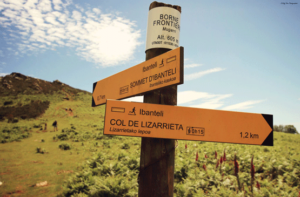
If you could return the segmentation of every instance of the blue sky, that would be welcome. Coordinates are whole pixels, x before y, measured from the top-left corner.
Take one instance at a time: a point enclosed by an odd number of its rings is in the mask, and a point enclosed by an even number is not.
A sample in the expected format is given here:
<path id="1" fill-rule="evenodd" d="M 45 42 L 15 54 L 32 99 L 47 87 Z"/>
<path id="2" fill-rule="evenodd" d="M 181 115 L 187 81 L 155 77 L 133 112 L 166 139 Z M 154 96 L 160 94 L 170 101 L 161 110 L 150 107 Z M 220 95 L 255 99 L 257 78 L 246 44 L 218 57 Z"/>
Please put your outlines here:
<path id="1" fill-rule="evenodd" d="M 255 113 L 274 114 L 274 124 L 293 124 L 300 131 L 300 28 L 300 5 L 298 1 L 256 0 L 224 0 L 204 1 L 164 1 L 164 3 L 182 6 L 180 37 L 180 46 L 184 46 L 185 70 L 184 83 L 178 87 L 178 106 L 184 106 Z M 91 92 L 93 83 L 145 61 L 145 47 L 149 4 L 153 1 L 110 1 L 88 0 L 84 1 L 74 0 L 0 0 L 0 76 L 16 72 L 49 81 L 59 80 L 73 87 Z M 126 100 L 135 100 L 142 101 L 141 96 Z"/>

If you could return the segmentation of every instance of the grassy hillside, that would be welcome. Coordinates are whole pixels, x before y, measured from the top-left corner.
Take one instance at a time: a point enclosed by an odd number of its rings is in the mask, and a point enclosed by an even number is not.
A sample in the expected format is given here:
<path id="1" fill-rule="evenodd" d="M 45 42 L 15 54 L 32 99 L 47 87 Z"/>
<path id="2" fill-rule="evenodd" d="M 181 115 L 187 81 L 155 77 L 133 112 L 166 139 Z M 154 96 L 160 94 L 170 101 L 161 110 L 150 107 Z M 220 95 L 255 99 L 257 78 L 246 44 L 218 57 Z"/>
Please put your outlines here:
<path id="1" fill-rule="evenodd" d="M 91 108 L 91 94 L 86 92 L 73 89 L 60 84 L 53 93 L 41 92 L 37 94 L 10 94 L 11 90 L 15 85 L 12 78 L 11 89 L 4 85 L 1 91 L 6 91 L 6 96 L 0 95 L 0 107 L 2 111 L 0 122 L 0 196 L 119 196 L 137 196 L 138 188 L 138 176 L 141 139 L 136 137 L 107 136 L 103 135 L 104 106 Z M 179 140 L 175 153 L 175 171 L 174 196 L 253 196 L 292 196 L 297 197 L 300 190 L 300 155 L 297 149 L 300 143 L 300 135 L 287 134 L 274 132 L 274 147 L 192 141 L 185 141 Z M 254 181 L 251 181 L 251 161 L 252 155 L 255 169 Z M 234 156 L 236 156 L 239 167 L 238 178 L 235 174 Z M 53 132 L 52 124 L 56 119 L 58 123 L 58 131 Z M 226 161 L 224 161 L 224 150 L 226 155 Z M 196 153 L 199 157 L 196 162 Z M 45 131 L 45 123 L 48 123 Z M 50 84 L 44 83 L 45 87 Z M 222 163 L 219 162 L 222 156 Z M 43 186 L 38 186 L 41 182 Z"/>
<path id="2" fill-rule="evenodd" d="M 0 196 L 18 195 L 25 196 L 40 196 L 42 192 L 47 196 L 56 196 L 61 190 L 61 186 L 65 177 L 77 170 L 78 164 L 91 157 L 93 152 L 95 152 L 95 147 L 93 143 L 93 139 L 88 139 L 84 140 L 84 145 L 81 143 L 69 143 L 72 148 L 69 152 L 59 149 L 59 145 L 64 143 L 52 139 L 64 128 L 76 127 L 77 132 L 95 134 L 101 132 L 100 130 L 103 126 L 104 107 L 91 108 L 91 94 L 84 93 L 80 93 L 72 100 L 65 100 L 63 94 L 55 93 L 52 95 L 36 95 L 10 96 L 0 97 L 0 107 L 4 107 L 3 102 L 12 100 L 15 102 L 9 107 L 17 107 L 27 105 L 30 100 L 50 101 L 49 107 L 44 114 L 35 118 L 23 119 L 18 117 L 18 122 L 13 123 L 6 117 L 0 123 L 0 142 L 6 138 L 6 143 L 0 143 L 0 180 L 3 184 L 0 187 Z M 48 185 L 44 187 L 31 187 L 36 184 L 47 180 Z M 58 123 L 58 131 L 53 132 L 52 124 L 56 119 Z M 45 154 L 37 153 L 37 148 L 45 149 Z M 45 124 L 47 122 L 47 130 L 44 130 Z M 23 139 L 24 134 L 29 133 Z M 71 107 L 72 111 L 68 111 Z"/>

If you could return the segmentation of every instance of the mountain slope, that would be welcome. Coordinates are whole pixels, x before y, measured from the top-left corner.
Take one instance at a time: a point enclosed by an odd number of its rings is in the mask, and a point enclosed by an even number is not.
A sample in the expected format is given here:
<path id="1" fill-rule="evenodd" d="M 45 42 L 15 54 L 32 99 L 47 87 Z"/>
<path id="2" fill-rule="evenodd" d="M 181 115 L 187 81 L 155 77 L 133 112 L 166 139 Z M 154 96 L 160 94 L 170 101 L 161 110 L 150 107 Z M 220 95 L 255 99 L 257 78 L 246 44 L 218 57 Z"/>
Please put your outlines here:
<path id="1" fill-rule="evenodd" d="M 15 96 L 19 94 L 24 95 L 48 94 L 52 94 L 60 91 L 65 92 L 72 95 L 82 92 L 89 93 L 89 92 L 77 89 L 67 85 L 57 80 L 50 82 L 43 80 L 31 77 L 26 76 L 20 73 L 19 73 L 14 72 L 9 75 L 7 75 L 4 77 L 0 77 L 0 95 L 3 96 Z"/>
<path id="2" fill-rule="evenodd" d="M 70 101 L 83 100 L 82 95 L 88 96 L 90 98 L 92 94 L 86 91 L 80 90 L 72 87 L 57 80 L 50 82 L 43 80 L 30 77 L 24 75 L 19 73 L 12 73 L 4 77 L 0 77 L 0 121 L 9 120 L 7 121 L 13 123 L 17 122 L 21 119 L 25 119 L 36 118 L 44 114 L 49 107 L 51 103 L 57 103 L 63 101 Z"/>

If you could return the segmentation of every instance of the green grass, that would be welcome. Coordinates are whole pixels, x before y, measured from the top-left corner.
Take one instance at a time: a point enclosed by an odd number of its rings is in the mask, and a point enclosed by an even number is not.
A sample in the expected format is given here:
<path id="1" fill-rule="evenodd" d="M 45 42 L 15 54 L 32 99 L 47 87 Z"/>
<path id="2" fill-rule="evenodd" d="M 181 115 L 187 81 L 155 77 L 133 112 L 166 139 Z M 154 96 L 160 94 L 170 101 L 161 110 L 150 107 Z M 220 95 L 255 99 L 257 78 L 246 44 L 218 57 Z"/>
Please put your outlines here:
<path id="1" fill-rule="evenodd" d="M 64 170 L 71 170 L 75 171 L 77 167 L 78 161 L 83 161 L 91 156 L 93 153 L 82 149 L 80 145 L 76 143 L 72 144 L 74 150 L 71 155 L 69 151 L 63 151 L 58 147 L 60 143 L 51 141 L 54 133 L 46 132 L 48 133 L 33 133 L 32 137 L 22 140 L 22 142 L 17 142 L 2 144 L 0 145 L 1 159 L 0 179 L 4 183 L 1 189 L 1 193 L 7 193 L 15 191 L 18 187 L 21 191 L 25 191 L 24 196 L 40 196 L 41 192 L 45 191 L 47 196 L 49 194 L 54 194 L 60 191 L 64 178 L 69 174 L 63 174 L 57 175 L 57 172 Z M 30 187 L 30 186 L 43 181 L 47 181 L 50 185 L 47 187 Z M 41 154 L 36 153 L 36 147 L 42 147 L 49 153 Z M 41 139 L 45 139 L 45 142 L 41 143 Z M 76 148 L 79 150 L 75 152 Z"/>
<path id="2" fill-rule="evenodd" d="M 50 100 L 50 105 L 45 114 L 38 118 L 27 120 L 20 120 L 16 123 L 1 122 L 0 130 L 6 127 L 11 128 L 17 126 L 31 128 L 29 132 L 31 136 L 20 141 L 5 143 L 0 144 L 0 181 L 4 183 L 0 188 L 0 196 L 8 195 L 15 196 L 68 196 L 72 195 L 77 196 L 137 196 L 138 187 L 137 180 L 139 163 L 141 139 L 136 137 L 103 136 L 104 106 L 91 108 L 91 95 L 85 94 L 80 94 L 71 101 L 64 101 L 60 95 L 44 96 L 26 96 L 30 99 Z M 246 196 L 251 196 L 250 187 L 250 165 L 251 157 L 254 156 L 254 163 L 256 172 L 255 177 L 261 186 L 260 190 L 255 187 L 253 196 L 293 196 L 297 197 L 300 190 L 299 184 L 300 180 L 300 157 L 298 149 L 300 142 L 300 135 L 287 134 L 274 132 L 274 147 L 192 141 L 178 141 L 178 146 L 175 151 L 175 167 L 174 196 L 243 196 L 245 191 Z M 238 191 L 236 178 L 233 169 L 233 158 L 236 153 L 240 167 L 239 178 L 244 187 L 244 191 Z M 225 150 L 226 151 L 227 161 L 216 170 L 215 150 L 218 154 L 218 160 Z M 31 187 L 36 184 L 47 180 L 48 185 L 44 187 Z M 34 129 L 34 125 L 44 127 L 45 122 L 48 126 L 47 132 L 42 132 L 39 127 Z M 52 124 L 56 119 L 58 123 L 58 132 L 53 132 Z M 60 140 L 58 136 L 65 133 L 69 140 Z M 6 98 L 0 97 L 0 104 L 12 98 Z M 37 153 L 37 148 L 45 149 L 45 153 Z M 64 108 L 72 108 L 73 114 L 64 110 Z M 196 151 L 199 155 L 199 160 L 195 161 Z M 71 148 L 63 151 L 67 145 Z M 203 165 L 207 167 L 207 171 L 203 170 Z M 20 98 L 21 103 L 27 99 Z"/>
<path id="3" fill-rule="evenodd" d="M 254 186 L 254 196 L 298 196 L 300 175 L 300 158 L 299 154 L 296 150 L 300 141 L 300 136 L 274 132 L 275 146 L 271 147 L 248 145 L 205 142 L 191 141 L 179 141 L 176 150 L 175 167 L 174 196 L 245 196 L 251 196 L 251 187 L 250 164 L 252 156 L 254 156 L 254 165 L 256 170 L 255 177 L 255 184 L 257 180 L 261 186 L 260 190 Z M 73 174 L 66 182 L 64 186 L 63 196 L 75 195 L 81 192 L 89 196 L 136 196 L 138 187 L 136 184 L 138 173 L 140 149 L 140 139 L 132 137 L 114 137 L 103 142 L 103 148 L 100 153 L 96 152 L 93 157 L 86 161 L 78 171 L 78 174 Z M 234 169 L 233 160 L 236 153 L 240 168 L 239 175 L 239 180 L 244 187 L 243 191 L 238 191 L 237 181 L 234 175 Z M 227 161 L 216 169 L 215 150 L 218 154 L 218 160 L 224 153 L 225 149 Z M 118 185 L 120 179 L 131 184 Z M 126 143 L 129 145 L 130 149 L 122 149 Z M 199 159 L 195 162 L 196 152 L 199 154 Z M 208 170 L 202 169 L 204 164 Z M 187 149 L 184 148 L 186 143 Z M 206 154 L 208 158 L 204 158 Z"/>
<path id="4" fill-rule="evenodd" d="M 50 100 L 50 106 L 47 110 L 44 115 L 36 119 L 24 120 L 20 119 L 18 123 L 8 123 L 5 121 L 0 122 L 0 129 L 16 127 L 24 127 L 31 128 L 31 137 L 23 139 L 19 142 L 15 142 L 0 144 L 0 181 L 4 183 L 0 188 L 0 196 L 10 193 L 15 195 L 28 196 L 55 196 L 62 191 L 62 185 L 65 179 L 71 173 L 61 173 L 57 175 L 58 172 L 72 170 L 74 173 L 80 163 L 91 157 L 93 153 L 91 149 L 95 148 L 92 140 L 88 142 L 83 146 L 79 143 L 69 142 L 72 148 L 71 150 L 63 150 L 59 149 L 60 142 L 53 142 L 53 137 L 59 132 L 53 132 L 52 124 L 56 119 L 58 122 L 58 128 L 60 132 L 62 128 L 68 128 L 72 123 L 76 128 L 82 132 L 87 131 L 94 133 L 98 133 L 98 128 L 103 127 L 104 107 L 91 108 L 91 95 L 82 94 L 72 101 L 63 101 L 60 95 L 44 96 L 46 95 L 25 96 L 21 98 L 9 97 L 0 97 L 0 103 L 2 104 L 7 100 L 14 100 L 14 104 L 19 102 L 26 104 L 27 100 Z M 43 187 L 29 187 L 43 181 L 48 181 L 49 186 Z M 38 128 L 32 127 L 35 125 L 41 125 L 44 129 L 44 123 L 47 123 L 47 132 L 43 132 Z M 45 149 L 47 153 L 43 154 L 35 153 L 38 147 Z M 66 108 L 73 108 L 73 117 L 63 109 Z M 92 126 L 97 124 L 97 128 Z M 40 142 L 43 138 L 44 142 Z"/>

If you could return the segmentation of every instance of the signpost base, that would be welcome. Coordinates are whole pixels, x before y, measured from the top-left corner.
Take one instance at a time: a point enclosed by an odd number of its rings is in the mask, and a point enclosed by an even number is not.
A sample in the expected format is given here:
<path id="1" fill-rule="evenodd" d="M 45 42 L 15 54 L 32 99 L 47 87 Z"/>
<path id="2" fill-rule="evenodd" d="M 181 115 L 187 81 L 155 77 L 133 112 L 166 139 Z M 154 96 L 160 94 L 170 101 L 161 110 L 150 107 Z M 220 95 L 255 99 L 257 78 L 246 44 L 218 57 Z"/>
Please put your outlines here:
<path id="1" fill-rule="evenodd" d="M 141 159 L 140 164 L 139 187 L 139 196 L 164 196 L 169 197 L 173 196 L 173 191 L 174 169 L 174 163 L 175 151 L 174 153 L 175 140 L 168 139 L 148 138 L 142 138 Z"/>
<path id="2" fill-rule="evenodd" d="M 171 139 L 145 138 L 142 138 L 141 149 L 140 163 L 139 186 L 139 196 L 147 197 L 154 196 L 164 196 L 169 197 L 173 196 L 174 169 L 175 157 L 175 140 Z M 147 93 L 144 97 L 144 103 L 152 103 L 170 105 L 177 105 L 177 85 L 167 87 L 160 90 L 154 91 Z"/>

